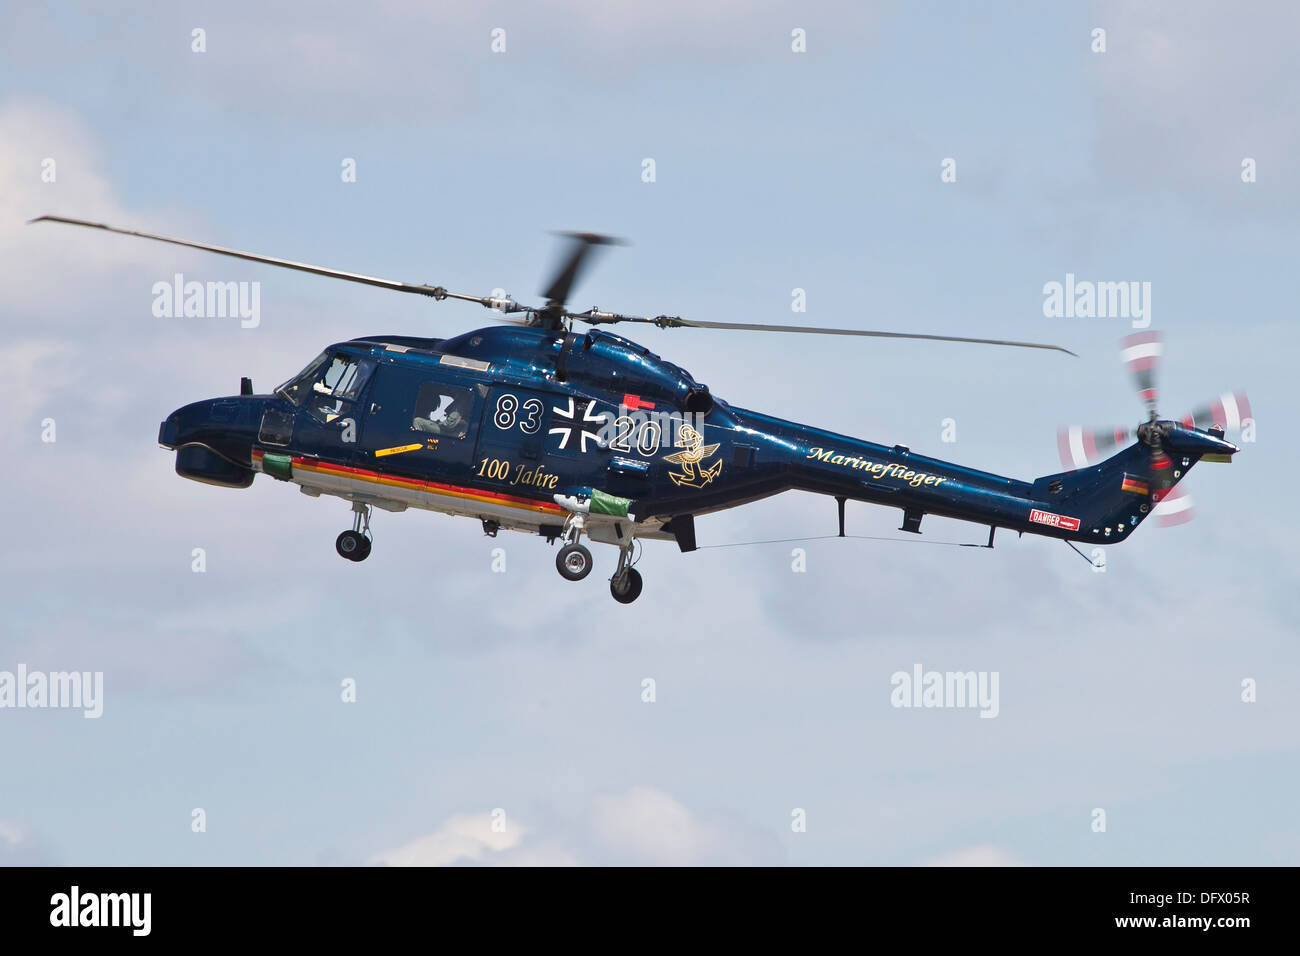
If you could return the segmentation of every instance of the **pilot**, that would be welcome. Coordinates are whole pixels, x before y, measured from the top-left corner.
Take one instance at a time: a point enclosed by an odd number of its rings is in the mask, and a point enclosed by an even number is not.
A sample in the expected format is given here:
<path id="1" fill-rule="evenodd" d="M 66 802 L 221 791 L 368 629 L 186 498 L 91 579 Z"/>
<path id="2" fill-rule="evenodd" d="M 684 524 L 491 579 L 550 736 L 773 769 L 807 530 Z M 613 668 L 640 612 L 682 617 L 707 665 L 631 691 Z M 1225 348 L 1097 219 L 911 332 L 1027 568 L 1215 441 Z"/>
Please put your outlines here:
<path id="1" fill-rule="evenodd" d="M 453 400 L 440 421 L 435 421 L 430 417 L 416 417 L 413 421 L 413 428 L 418 431 L 456 437 L 464 433 L 467 418 L 458 400 Z M 427 412 L 431 416 L 436 413 L 436 407 Z"/>

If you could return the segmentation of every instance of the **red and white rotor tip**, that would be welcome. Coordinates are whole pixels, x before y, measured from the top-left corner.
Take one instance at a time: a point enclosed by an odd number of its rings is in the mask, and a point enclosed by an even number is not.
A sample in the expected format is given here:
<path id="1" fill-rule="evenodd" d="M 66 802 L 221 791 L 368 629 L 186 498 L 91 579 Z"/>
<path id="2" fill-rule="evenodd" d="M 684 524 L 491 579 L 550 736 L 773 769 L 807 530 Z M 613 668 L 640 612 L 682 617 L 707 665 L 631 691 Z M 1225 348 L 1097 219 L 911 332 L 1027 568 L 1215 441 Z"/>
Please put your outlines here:
<path id="1" fill-rule="evenodd" d="M 1157 493 L 1153 493 L 1152 498 L 1157 502 L 1152 512 L 1159 526 L 1166 527 L 1182 524 L 1192 520 L 1194 513 L 1192 498 L 1177 485 L 1164 492 L 1157 500 Z"/>
<path id="2" fill-rule="evenodd" d="M 1156 410 L 1158 396 L 1156 384 L 1156 374 L 1163 351 L 1163 337 L 1160 332 L 1149 331 L 1132 334 L 1122 340 L 1121 358 L 1128 368 L 1133 377 L 1141 398 L 1149 410 Z"/>

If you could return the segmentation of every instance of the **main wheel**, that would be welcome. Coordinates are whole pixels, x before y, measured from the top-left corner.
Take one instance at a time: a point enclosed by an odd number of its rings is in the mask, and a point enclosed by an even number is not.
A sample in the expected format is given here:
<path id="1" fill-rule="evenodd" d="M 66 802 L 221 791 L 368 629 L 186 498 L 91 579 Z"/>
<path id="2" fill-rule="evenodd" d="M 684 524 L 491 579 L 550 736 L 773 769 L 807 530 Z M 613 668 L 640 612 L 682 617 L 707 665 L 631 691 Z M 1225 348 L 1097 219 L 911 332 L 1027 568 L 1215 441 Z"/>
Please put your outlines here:
<path id="1" fill-rule="evenodd" d="M 371 552 L 371 541 L 359 532 L 349 530 L 341 533 L 336 540 L 336 550 L 339 555 L 349 560 L 356 562 L 363 561 Z"/>
<path id="2" fill-rule="evenodd" d="M 623 604 L 630 604 L 640 596 L 643 586 L 642 576 L 633 568 L 629 568 L 621 575 L 616 575 L 610 582 L 611 593 L 615 600 Z"/>
<path id="3" fill-rule="evenodd" d="M 584 546 L 580 544 L 569 544 L 562 547 L 557 555 L 556 562 L 557 571 L 565 578 L 571 581 L 580 581 L 590 573 L 592 566 L 592 557 L 590 551 Z"/>

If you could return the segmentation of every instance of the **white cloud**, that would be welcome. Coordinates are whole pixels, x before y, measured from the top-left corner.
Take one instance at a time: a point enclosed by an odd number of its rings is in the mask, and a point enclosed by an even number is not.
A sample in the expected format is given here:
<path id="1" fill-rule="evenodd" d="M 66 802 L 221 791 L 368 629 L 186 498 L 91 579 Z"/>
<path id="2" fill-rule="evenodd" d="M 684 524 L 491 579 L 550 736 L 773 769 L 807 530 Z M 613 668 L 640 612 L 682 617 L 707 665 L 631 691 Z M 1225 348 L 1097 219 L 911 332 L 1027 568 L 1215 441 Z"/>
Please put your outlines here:
<path id="1" fill-rule="evenodd" d="M 509 821 L 505 830 L 493 830 L 493 817 L 488 813 L 456 815 L 450 818 L 435 832 L 400 847 L 376 854 L 367 861 L 372 864 L 392 866 L 443 866 L 463 862 L 492 862 L 491 857 L 518 845 L 526 831 L 517 824 Z"/>
<path id="2" fill-rule="evenodd" d="M 599 795 L 593 803 L 591 818 L 594 834 L 611 850 L 646 862 L 669 865 L 684 865 L 706 856 L 713 850 L 720 834 L 697 818 L 680 802 L 668 794 L 649 787 L 635 787 L 624 793 Z"/>
<path id="3" fill-rule="evenodd" d="M 1012 856 L 1008 851 L 992 844 L 985 844 L 954 851 L 917 865 L 936 867 L 1021 867 L 1030 865 Z"/>
<path id="4" fill-rule="evenodd" d="M 1282 197 L 1293 203 L 1299 195 L 1292 180 L 1282 174 L 1300 144 L 1295 122 L 1294 38 L 1300 26 L 1300 8 L 1288 3 L 1246 3 L 1227 6 L 1205 3 L 1109 3 L 1098 12 L 1098 24 L 1107 28 L 1108 52 L 1092 57 L 1100 83 L 1097 168 L 1106 176 L 1150 191 L 1173 187 L 1185 190 L 1199 203 L 1216 199 L 1227 207 L 1253 209 L 1239 179 L 1241 159 L 1253 156 L 1260 164 L 1258 192 L 1274 207 Z"/>
<path id="5" fill-rule="evenodd" d="M 470 863 L 515 866 L 624 865 L 719 865 L 781 862 L 770 835 L 747 829 L 724 817 L 698 815 L 668 793 L 648 786 L 634 786 L 624 791 L 596 795 L 582 820 L 552 820 L 546 828 L 536 823 L 524 828 L 511 819 L 505 832 L 492 832 L 488 813 L 454 815 L 433 833 L 397 848 L 375 854 L 367 861 L 375 865 L 434 866 Z"/>
<path id="6" fill-rule="evenodd" d="M 58 861 L 50 852 L 43 841 L 34 837 L 28 828 L 11 820 L 0 819 L 0 866 L 45 866 L 56 865 Z"/>
<path id="7" fill-rule="evenodd" d="M 130 222 L 103 170 L 101 151 L 79 114 L 39 99 L 10 99 L 0 104 L 0 178 L 7 186 L 0 194 L 0 284 L 4 289 L 4 303 L 17 320 L 44 321 L 66 309 L 77 312 L 85 311 L 84 290 L 119 282 L 122 268 L 146 259 L 149 252 L 138 243 L 105 242 L 103 236 L 84 230 L 46 224 L 27 225 L 28 220 L 45 213 L 113 223 Z M 53 183 L 42 180 L 46 161 L 53 161 Z"/>

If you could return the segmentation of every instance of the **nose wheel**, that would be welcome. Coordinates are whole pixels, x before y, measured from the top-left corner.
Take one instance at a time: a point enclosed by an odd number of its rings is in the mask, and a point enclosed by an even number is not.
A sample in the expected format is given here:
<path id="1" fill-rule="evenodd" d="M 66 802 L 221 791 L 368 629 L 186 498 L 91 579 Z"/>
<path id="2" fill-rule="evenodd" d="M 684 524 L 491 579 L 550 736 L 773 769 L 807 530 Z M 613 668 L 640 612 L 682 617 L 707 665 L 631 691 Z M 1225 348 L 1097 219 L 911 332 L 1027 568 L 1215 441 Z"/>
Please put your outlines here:
<path id="1" fill-rule="evenodd" d="M 589 550 L 578 542 L 586 524 L 581 513 L 571 513 L 566 520 L 562 534 L 565 542 L 556 556 L 556 567 L 561 576 L 570 581 L 578 581 L 583 579 L 590 573 L 592 566 L 592 556 Z"/>
<path id="2" fill-rule="evenodd" d="M 556 562 L 557 571 L 567 580 L 578 581 L 583 579 L 590 573 L 592 566 L 592 556 L 589 550 L 581 544 L 574 543 L 563 546 L 557 555 Z"/>
<path id="3" fill-rule="evenodd" d="M 358 562 L 365 560 L 370 554 L 372 546 L 369 525 L 371 506 L 360 502 L 353 502 L 354 518 L 353 529 L 340 533 L 336 540 L 336 551 L 342 557 L 351 561 Z"/>

